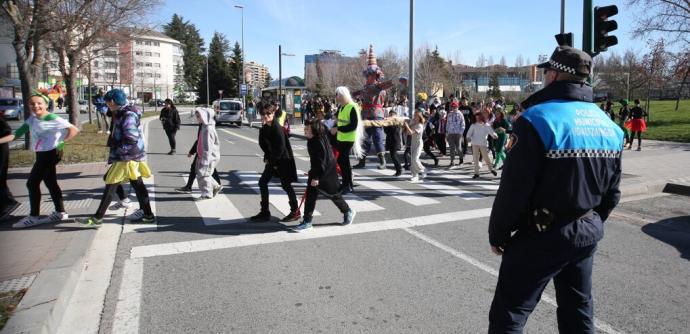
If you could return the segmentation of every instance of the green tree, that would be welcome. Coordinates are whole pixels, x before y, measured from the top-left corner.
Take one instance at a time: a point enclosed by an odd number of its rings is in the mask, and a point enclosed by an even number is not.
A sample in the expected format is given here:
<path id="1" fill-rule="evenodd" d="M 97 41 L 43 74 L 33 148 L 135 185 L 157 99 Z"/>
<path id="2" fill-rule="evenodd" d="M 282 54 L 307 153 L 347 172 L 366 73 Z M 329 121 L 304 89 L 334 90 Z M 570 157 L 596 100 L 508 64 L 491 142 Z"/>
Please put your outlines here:
<path id="1" fill-rule="evenodd" d="M 223 90 L 223 96 L 228 96 L 228 92 L 231 92 L 233 81 L 231 77 L 230 67 L 227 60 L 227 57 L 230 50 L 229 43 L 225 36 L 221 33 L 215 32 L 213 37 L 209 46 L 208 65 L 208 81 L 210 101 L 211 102 L 219 97 L 218 90 Z M 206 103 L 206 77 L 205 68 L 202 68 L 202 75 L 197 83 L 197 91 L 200 93 L 196 103 Z"/>
<path id="2" fill-rule="evenodd" d="M 231 86 L 229 90 L 230 97 L 240 97 L 239 85 L 242 81 L 242 77 L 243 75 L 242 71 L 243 65 L 244 60 L 242 56 L 242 50 L 238 42 L 236 42 L 233 47 L 232 52 L 230 63 L 230 68 Z"/>
<path id="3" fill-rule="evenodd" d="M 487 92 L 487 96 L 492 97 L 497 99 L 501 97 L 502 95 L 501 90 L 500 92 L 500 87 L 497 73 L 493 73 L 490 79 L 489 84 L 489 89 Z"/>
<path id="4" fill-rule="evenodd" d="M 267 75 L 265 79 L 265 84 L 264 88 L 269 87 L 271 83 L 273 80 L 273 79 L 270 74 L 271 73 L 267 73 Z"/>
<path id="5" fill-rule="evenodd" d="M 186 20 L 182 17 L 174 14 L 170 23 L 164 25 L 163 30 L 166 35 L 177 40 L 182 44 L 184 68 L 184 80 L 188 87 L 195 87 L 202 78 L 205 80 L 205 73 L 203 73 L 205 65 L 205 58 L 203 54 L 205 52 L 204 41 L 195 25 Z"/>

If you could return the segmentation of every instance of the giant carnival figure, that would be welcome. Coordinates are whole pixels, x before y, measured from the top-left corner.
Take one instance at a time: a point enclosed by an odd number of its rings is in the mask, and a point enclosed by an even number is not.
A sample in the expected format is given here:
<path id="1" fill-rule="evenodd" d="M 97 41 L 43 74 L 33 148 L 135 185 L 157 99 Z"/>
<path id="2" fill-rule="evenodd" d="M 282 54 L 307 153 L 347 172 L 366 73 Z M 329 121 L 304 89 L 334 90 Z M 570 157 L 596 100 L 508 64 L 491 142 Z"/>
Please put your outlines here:
<path id="1" fill-rule="evenodd" d="M 363 88 L 357 91 L 353 92 L 352 96 L 362 101 L 362 119 L 366 121 L 382 121 L 386 116 L 383 109 L 383 105 L 386 99 L 386 90 L 394 85 L 392 81 L 382 81 L 384 74 L 382 70 L 377 64 L 376 56 L 371 44 L 367 56 L 367 68 L 362 72 L 366 78 L 366 82 Z M 368 153 L 371 148 L 372 144 L 379 160 L 379 169 L 386 169 L 384 142 L 385 135 L 382 127 L 375 123 L 368 126 L 365 122 L 365 135 L 364 152 Z M 366 163 L 366 156 L 359 157 L 359 163 L 353 168 L 364 168 Z"/>

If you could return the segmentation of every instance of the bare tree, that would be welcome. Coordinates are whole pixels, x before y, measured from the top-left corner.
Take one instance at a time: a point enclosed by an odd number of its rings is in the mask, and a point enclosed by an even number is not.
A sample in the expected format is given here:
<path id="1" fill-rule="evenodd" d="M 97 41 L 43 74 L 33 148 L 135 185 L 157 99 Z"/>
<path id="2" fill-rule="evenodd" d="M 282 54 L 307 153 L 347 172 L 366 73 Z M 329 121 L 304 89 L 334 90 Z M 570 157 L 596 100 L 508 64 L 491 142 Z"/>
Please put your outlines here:
<path id="1" fill-rule="evenodd" d="M 502 66 L 505 66 L 503 67 L 507 66 L 507 64 L 505 56 L 501 56 L 499 64 Z"/>
<path id="2" fill-rule="evenodd" d="M 515 67 L 521 67 L 525 65 L 525 61 L 522 55 L 523 54 L 519 54 L 516 58 L 515 63 Z"/>
<path id="3" fill-rule="evenodd" d="M 24 104 L 24 118 L 28 118 L 30 112 L 28 99 L 33 89 L 37 89 L 37 79 L 45 58 L 45 36 L 53 30 L 61 28 L 56 24 L 51 22 L 48 15 L 50 8 L 55 1 L 43 0 L 3 0 L 2 5 L 2 14 L 8 18 L 13 31 L 13 39 L 12 44 L 14 48 Z M 25 148 L 29 148 L 29 137 L 26 136 Z"/>
<path id="4" fill-rule="evenodd" d="M 678 111 L 681 97 L 684 88 L 689 78 L 690 72 L 690 52 L 686 51 L 681 52 L 677 53 L 671 55 L 672 61 L 673 73 L 673 77 L 679 82 L 676 96 L 676 100 L 675 111 Z"/>
<path id="5" fill-rule="evenodd" d="M 663 34 L 669 44 L 681 44 L 685 49 L 690 43 L 688 36 L 690 32 L 690 1 L 686 0 L 629 0 L 627 5 L 638 13 L 636 24 L 633 30 L 633 36 L 636 38 L 644 38 L 654 33 L 658 33 Z"/>
<path id="6" fill-rule="evenodd" d="M 132 33 L 124 29 L 134 27 L 141 27 L 144 17 L 158 5 L 159 0 L 93 0 L 89 1 L 77 0 L 62 0 L 52 8 L 51 21 L 65 28 L 50 34 L 53 49 L 57 54 L 60 71 L 66 86 L 66 102 L 70 116 L 70 122 L 74 124 L 78 123 L 78 110 L 76 78 L 83 65 L 88 63 L 85 59 L 90 46 L 101 45 L 106 49 L 115 45 L 122 39 L 122 34 Z"/>
<path id="7" fill-rule="evenodd" d="M 415 91 L 420 92 L 425 92 L 429 97 L 442 94 L 441 86 L 443 85 L 445 81 L 443 63 L 438 61 L 437 57 L 434 57 L 428 45 L 423 45 L 415 51 L 415 60 L 416 64 L 415 79 Z"/>
<path id="8" fill-rule="evenodd" d="M 481 67 L 486 66 L 487 59 L 486 58 L 483 53 L 477 58 L 476 65 L 476 67 Z"/>

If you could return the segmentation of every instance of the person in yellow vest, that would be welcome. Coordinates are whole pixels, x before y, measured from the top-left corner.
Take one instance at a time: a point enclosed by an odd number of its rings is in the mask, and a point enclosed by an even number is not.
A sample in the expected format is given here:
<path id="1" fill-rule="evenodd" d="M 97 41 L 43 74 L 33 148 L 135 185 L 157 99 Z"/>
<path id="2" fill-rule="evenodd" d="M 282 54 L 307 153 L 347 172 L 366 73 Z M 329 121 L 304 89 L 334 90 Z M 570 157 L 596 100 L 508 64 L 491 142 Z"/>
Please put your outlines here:
<path id="1" fill-rule="evenodd" d="M 358 159 L 364 157 L 364 153 L 362 147 L 363 137 L 363 125 L 361 119 L 359 106 L 353 102 L 349 89 L 346 87 L 342 86 L 336 88 L 336 100 L 339 106 L 337 117 L 337 124 L 330 130 L 332 134 L 336 136 L 336 148 L 339 153 L 337 162 L 341 169 L 343 178 L 341 188 L 341 193 L 347 193 L 352 191 L 352 168 L 350 163 L 349 156 L 351 150 Z"/>

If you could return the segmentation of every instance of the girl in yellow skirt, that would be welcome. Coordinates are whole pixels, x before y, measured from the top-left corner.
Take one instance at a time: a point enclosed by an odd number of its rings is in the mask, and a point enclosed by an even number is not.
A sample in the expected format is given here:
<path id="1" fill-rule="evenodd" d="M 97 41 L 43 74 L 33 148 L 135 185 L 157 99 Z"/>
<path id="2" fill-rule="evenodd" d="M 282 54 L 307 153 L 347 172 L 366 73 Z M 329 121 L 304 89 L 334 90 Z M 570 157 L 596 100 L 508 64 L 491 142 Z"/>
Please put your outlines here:
<path id="1" fill-rule="evenodd" d="M 140 121 L 141 113 L 135 106 L 127 104 L 126 94 L 121 89 L 114 89 L 106 93 L 105 98 L 106 104 L 113 115 L 113 129 L 108 140 L 108 145 L 111 149 L 108 162 L 111 166 L 106 173 L 105 180 L 106 186 L 98 209 L 95 215 L 87 219 L 84 223 L 91 226 L 100 224 L 111 201 L 112 194 L 119 185 L 129 183 L 135 191 L 141 208 L 128 217 L 131 222 L 137 222 L 152 223 L 156 221 L 151 209 L 149 195 L 142 178 L 147 178 L 151 176 L 151 172 L 145 160 L 144 138 L 140 129 Z"/>

